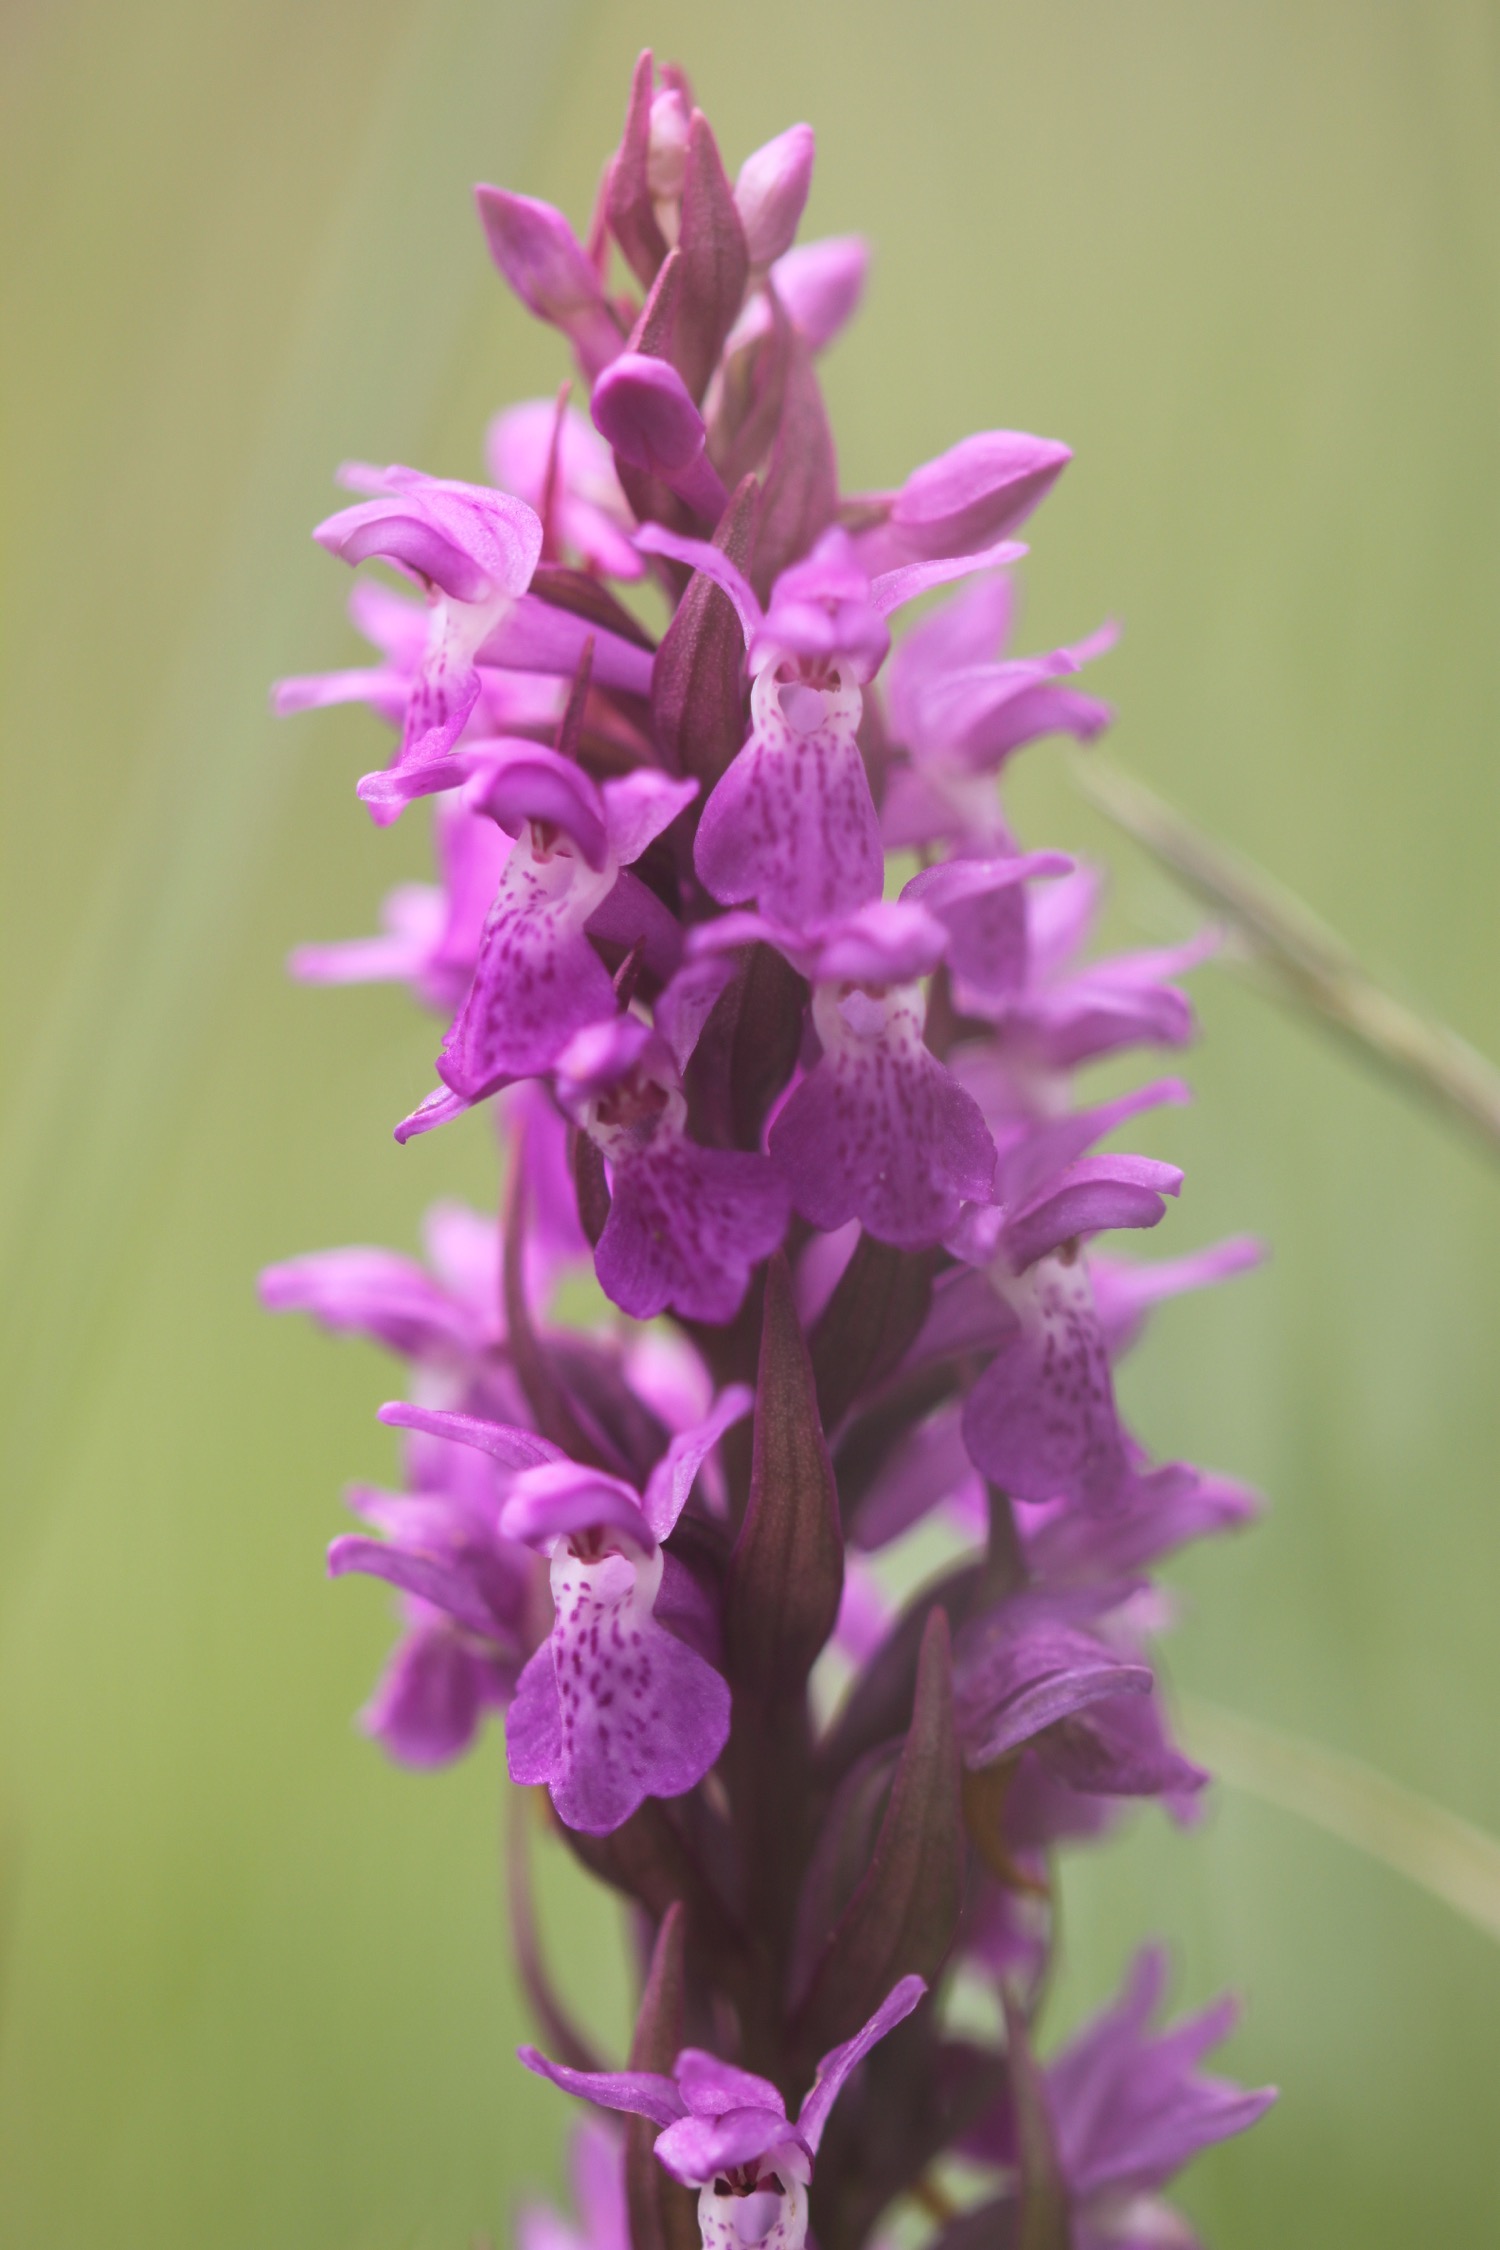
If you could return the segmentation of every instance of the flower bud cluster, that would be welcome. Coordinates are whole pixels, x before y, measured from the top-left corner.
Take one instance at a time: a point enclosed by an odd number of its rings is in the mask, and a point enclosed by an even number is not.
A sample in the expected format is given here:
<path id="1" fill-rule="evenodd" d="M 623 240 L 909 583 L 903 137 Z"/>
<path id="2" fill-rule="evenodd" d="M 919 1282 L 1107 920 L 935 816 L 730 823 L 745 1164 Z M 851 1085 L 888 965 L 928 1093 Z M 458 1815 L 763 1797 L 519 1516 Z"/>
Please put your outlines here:
<path id="1" fill-rule="evenodd" d="M 939 2237 L 1087 2246 L 1190 2240 L 1157 2195 L 1194 2151 L 1250 2122 L 1267 2103 L 1197 2070 L 1233 2009 L 1154 2032 L 1164 1962 L 1144 1953 L 1119 2004 L 1044 2067 L 1032 2039 L 1053 1950 L 1056 1855 L 1106 1833 L 1133 1799 L 1190 1819 L 1208 1777 L 1174 1743 L 1152 1649 L 1169 1612 L 1149 1569 L 1182 1543 L 1246 1520 L 1253 1496 L 1186 1463 L 1154 1464 L 1120 1417 L 1113 1373 L 1158 1298 L 1230 1275 L 1256 1255 L 1244 1241 L 1140 1265 L 1104 1243 L 1161 1221 L 1182 1177 L 1170 1163 L 1101 1148 L 1128 1119 L 1186 1094 L 1171 1077 L 1102 1103 L 1079 1098 L 1078 1074 L 1105 1057 L 1184 1046 L 1194 1023 L 1177 978 L 1204 950 L 1088 958 L 1096 878 L 1063 854 L 1019 847 L 999 798 L 1008 759 L 1043 736 L 1096 737 L 1111 713 L 1077 682 L 1112 631 L 1033 657 L 1008 653 L 1020 530 L 1068 463 L 1066 446 L 1007 430 L 970 436 L 887 491 L 843 493 L 815 362 L 858 305 L 867 260 L 857 239 L 795 244 L 814 164 L 812 129 L 794 124 L 729 174 L 684 76 L 642 56 L 586 241 L 549 205 L 483 186 L 479 216 L 502 277 L 572 351 L 578 389 L 498 416 L 482 485 L 355 465 L 343 473 L 360 498 L 317 530 L 330 553 L 395 575 L 355 586 L 353 617 L 378 654 L 370 668 L 281 683 L 281 709 L 362 698 L 397 736 L 358 793 L 381 824 L 430 797 L 438 881 L 392 893 L 377 937 L 298 952 L 304 979 L 398 979 L 443 1022 L 434 1089 L 395 1128 L 403 1141 L 486 1105 L 508 1155 L 501 1219 L 439 1205 L 422 1265 L 374 1248 L 300 1257 L 264 1275 L 265 1301 L 374 1338 L 403 1362 L 404 1488 L 350 1495 L 369 1530 L 334 1541 L 329 1565 L 397 1588 L 403 1633 L 363 1721 L 402 1762 L 441 1766 L 502 1713 L 511 1778 L 547 1791 L 561 1833 L 636 1908 L 647 1972 L 630 2068 L 610 2073 L 549 1999 L 542 2012 L 562 2059 L 525 2062 L 631 2125 L 582 2144 L 589 2239 L 649 2250 L 703 2243 L 856 2250 L 901 2197 L 948 2209 L 932 2167 L 959 2155 L 988 2187 Z M 903 1601 L 877 1559 L 917 1526 L 944 1526 L 951 1567 Z M 590 1268 L 612 1309 L 591 1327 L 559 1321 L 559 1285 Z M 957 1979 L 989 1995 L 992 2036 L 959 2036 L 948 2005 Z M 633 598 L 650 581 L 670 615 L 657 639 Z M 917 597 L 952 588 L 893 644 L 892 623 Z"/>

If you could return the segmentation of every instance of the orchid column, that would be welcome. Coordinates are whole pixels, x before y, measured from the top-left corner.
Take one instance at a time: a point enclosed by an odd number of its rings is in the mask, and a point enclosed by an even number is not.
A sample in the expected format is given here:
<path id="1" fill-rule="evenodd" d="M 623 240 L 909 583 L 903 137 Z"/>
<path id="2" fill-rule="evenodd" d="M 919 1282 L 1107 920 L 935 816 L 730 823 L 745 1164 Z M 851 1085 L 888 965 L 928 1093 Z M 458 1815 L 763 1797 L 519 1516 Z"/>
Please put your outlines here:
<path id="1" fill-rule="evenodd" d="M 404 1489 L 350 1494 L 374 1532 L 335 1540 L 329 1566 L 397 1589 L 403 1634 L 363 1722 L 404 1763 L 443 1765 L 502 1712 L 512 1780 L 537 1787 L 578 1857 L 633 1904 L 643 1991 L 629 2067 L 612 2071 L 553 1996 L 522 1918 L 523 1969 L 554 2056 L 521 2059 L 626 2127 L 590 2127 L 580 2149 L 591 2230 L 649 2250 L 703 2243 L 856 2250 L 904 2199 L 949 2249 L 1190 2243 L 1158 2192 L 1194 2151 L 1250 2123 L 1268 2103 L 1198 2070 L 1233 2009 L 1157 2032 L 1164 1958 L 1144 1952 L 1119 2004 L 1059 2055 L 1037 2059 L 1058 1853 L 1106 1834 L 1132 1798 L 1189 1819 L 1209 1778 L 1174 1745 L 1151 1651 L 1166 1614 L 1148 1570 L 1185 1541 L 1244 1522 L 1253 1496 L 1183 1463 L 1153 1464 L 1118 1415 L 1112 1371 L 1158 1297 L 1225 1277 L 1256 1256 L 1243 1240 L 1139 1265 L 1100 1240 L 1159 1224 L 1183 1183 L 1173 1165 L 1101 1147 L 1130 1119 L 1187 1091 L 1171 1077 L 1099 1104 L 1077 1082 L 1096 1059 L 1187 1044 L 1193 1017 L 1175 979 L 1202 951 L 1086 959 L 1096 881 L 1063 854 L 1020 848 L 997 786 L 1010 756 L 1047 735 L 1092 740 L 1111 714 L 1075 680 L 1111 633 L 1026 659 L 1006 653 L 1021 528 L 1068 462 L 1065 446 L 1004 430 L 970 436 L 887 492 L 843 495 L 815 361 L 859 305 L 866 251 L 855 237 L 795 245 L 815 148 L 802 124 L 750 155 L 732 184 L 682 73 L 642 56 L 585 241 L 548 205 L 484 186 L 479 215 L 503 278 L 572 348 L 573 381 L 497 417 L 482 485 L 364 466 L 343 472 L 360 499 L 317 532 L 333 554 L 395 575 L 356 583 L 353 615 L 380 655 L 370 669 L 282 683 L 281 709 L 363 698 L 398 734 L 391 761 L 358 784 L 381 824 L 430 798 L 438 882 L 393 893 L 377 938 L 305 948 L 292 964 L 309 981 L 397 978 L 442 1019 L 434 1090 L 392 1090 L 403 1141 L 484 1105 L 502 1141 L 500 1215 L 437 1206 L 423 1264 L 373 1248 L 321 1253 L 270 1270 L 265 1300 L 374 1337 L 404 1362 Z M 900 1602 L 875 1557 L 927 1522 L 943 1524 L 952 1566 Z M 590 1266 L 612 1310 L 589 1328 L 557 1322 L 558 1282 Z M 989 2001 L 987 2037 L 951 2029 L 956 1980 Z M 895 645 L 906 605 L 951 587 Z"/>

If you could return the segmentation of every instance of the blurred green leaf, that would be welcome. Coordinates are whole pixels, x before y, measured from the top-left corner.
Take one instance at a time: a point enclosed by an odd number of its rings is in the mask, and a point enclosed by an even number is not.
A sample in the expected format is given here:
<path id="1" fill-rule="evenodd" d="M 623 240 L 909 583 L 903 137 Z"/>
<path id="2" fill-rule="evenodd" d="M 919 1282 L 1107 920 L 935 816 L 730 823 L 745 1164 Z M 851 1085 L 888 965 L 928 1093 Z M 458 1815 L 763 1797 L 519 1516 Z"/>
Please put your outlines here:
<path id="1" fill-rule="evenodd" d="M 1500 1841 L 1363 1763 L 1196 1697 L 1185 1707 L 1193 1746 L 1224 1782 L 1309 1822 L 1408 1879 L 1492 1939 L 1500 1939 Z"/>

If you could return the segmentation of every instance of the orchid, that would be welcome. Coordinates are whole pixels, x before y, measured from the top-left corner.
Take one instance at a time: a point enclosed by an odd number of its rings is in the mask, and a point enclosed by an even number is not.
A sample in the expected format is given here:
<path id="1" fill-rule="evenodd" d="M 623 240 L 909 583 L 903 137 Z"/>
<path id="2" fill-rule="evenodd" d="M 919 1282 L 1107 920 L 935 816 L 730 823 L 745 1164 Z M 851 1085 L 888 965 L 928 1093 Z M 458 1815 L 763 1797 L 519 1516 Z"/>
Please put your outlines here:
<path id="1" fill-rule="evenodd" d="M 376 936 L 300 947 L 290 966 L 305 984 L 397 983 L 440 1022 L 436 1090 L 390 1086 L 400 1143 L 483 1110 L 504 1172 L 494 1215 L 438 1205 L 421 1262 L 370 1245 L 281 1261 L 262 1276 L 263 1300 L 396 1355 L 400 1473 L 347 1495 L 364 1527 L 333 1539 L 328 1571 L 395 1590 L 400 1637 L 360 1723 L 398 1762 L 446 1766 L 500 1720 L 511 1783 L 547 1792 L 551 1837 L 628 1902 L 643 1978 L 628 2063 L 616 2071 L 552 1991 L 526 1909 L 513 1905 L 525 1983 L 556 2060 L 521 2059 L 564 2091 L 628 2119 L 580 2141 L 583 2229 L 602 2249 L 863 2250 L 892 2206 L 945 2209 L 948 2153 L 971 2166 L 936 2243 L 1092 2250 L 1191 2240 L 1158 2196 L 1180 2161 L 1256 2118 L 1269 2101 L 1196 2072 L 1228 2009 L 1153 2034 L 1162 1959 L 1146 1953 L 1121 2002 L 1044 2068 L 1032 2048 L 1057 1954 L 1056 1867 L 1146 1803 L 1191 1819 L 1210 1778 L 1178 1745 L 1157 1649 L 1174 1613 L 1154 1571 L 1183 1544 L 1249 1523 L 1260 1502 L 1233 1477 L 1151 1454 L 1121 1413 L 1115 1371 L 1161 1300 L 1244 1272 L 1261 1254 L 1245 1237 L 1136 1262 L 1115 1241 L 1164 1224 L 1185 1183 L 1175 1163 L 1120 1145 L 1189 1093 L 1175 1076 L 1091 1094 L 1088 1067 L 1190 1043 L 1195 1017 L 1179 978 L 1213 949 L 1212 931 L 1145 952 L 1093 954 L 1099 877 L 1067 853 L 1022 847 L 1002 798 L 1010 759 L 1049 735 L 1092 741 L 1112 714 L 1077 683 L 1114 628 L 1030 658 L 1007 653 L 1025 526 L 1072 458 L 1061 442 L 992 427 L 863 493 L 842 492 L 816 358 L 859 307 L 870 257 L 860 237 L 798 243 L 816 155 L 812 127 L 793 122 L 729 168 L 682 72 L 641 56 L 590 224 L 504 187 L 477 191 L 490 256 L 521 302 L 565 340 L 573 375 L 490 422 L 484 485 L 355 467 L 357 501 L 316 535 L 339 558 L 384 563 L 412 590 L 359 582 L 351 610 L 377 661 L 281 684 L 283 711 L 363 700 L 399 737 L 391 763 L 358 785 L 379 823 L 430 797 L 436 880 L 392 891 Z M 960 1974 L 990 1994 L 991 2030 L 960 2037 L 949 2005 Z M 897 1543 L 935 1526 L 950 1565 L 914 1587 Z M 577 2243 L 560 2219 L 529 2211 L 524 2250 Z"/>
<path id="2" fill-rule="evenodd" d="M 759 2244 L 770 2250 L 802 2250 L 808 2223 L 807 2189 L 830 2113 L 847 2080 L 868 2053 L 918 2005 L 926 1988 L 920 1977 L 901 1979 L 859 2032 L 823 2057 L 795 2122 L 790 2122 L 780 2089 L 765 2079 L 691 2047 L 679 2053 L 670 2076 L 650 2072 L 585 2073 L 552 2063 L 531 2048 L 520 2050 L 528 2066 L 567 2090 L 604 2106 L 645 2117 L 660 2128 L 654 2146 L 659 2160 L 677 2181 L 699 2190 L 699 2219 L 705 2250 L 745 2250 Z"/>
<path id="3" fill-rule="evenodd" d="M 513 1779 L 548 1785 L 561 1818 L 570 1826 L 596 1835 L 618 1827 L 647 1795 L 673 1797 L 692 1787 L 716 1760 L 728 1731 L 728 1693 L 717 1673 L 692 1647 L 661 1626 L 654 1614 L 664 1570 L 662 1543 L 676 1525 L 706 1455 L 751 1402 L 747 1390 L 730 1388 L 703 1423 L 674 1437 L 641 1492 L 568 1457 L 529 1430 L 395 1402 L 382 1411 L 387 1422 L 479 1450 L 508 1475 L 495 1526 L 499 1536 L 547 1555 L 556 1614 L 551 1632 L 520 1673 L 506 1733 Z M 489 1558 L 482 1552 L 464 1556 L 454 1569 L 431 1571 L 427 1554 L 345 1539 L 330 1554 L 331 1570 L 371 1569 L 482 1630 L 489 1598 L 480 1576 Z"/>

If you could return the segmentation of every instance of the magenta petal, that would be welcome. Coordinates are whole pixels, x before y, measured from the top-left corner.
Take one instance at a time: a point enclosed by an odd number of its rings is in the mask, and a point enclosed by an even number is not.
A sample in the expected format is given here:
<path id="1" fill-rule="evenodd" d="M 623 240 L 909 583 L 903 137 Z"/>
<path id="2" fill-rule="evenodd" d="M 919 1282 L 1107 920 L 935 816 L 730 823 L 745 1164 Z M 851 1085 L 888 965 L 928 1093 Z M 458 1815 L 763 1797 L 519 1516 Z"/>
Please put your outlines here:
<path id="1" fill-rule="evenodd" d="M 1046 1259 L 1031 1271 L 1029 1291 L 1018 1297 L 1019 1326 L 972 1388 L 964 1410 L 964 1438 L 976 1466 L 1017 1499 L 1035 1503 L 1063 1497 L 1088 1508 L 1106 1508 L 1117 1500 L 1128 1478 L 1128 1461 L 1116 1410 L 1108 1359 L 1083 1264 Z"/>
<path id="2" fill-rule="evenodd" d="M 329 1546 L 327 1565 L 331 1577 L 357 1573 L 374 1576 L 440 1609 L 469 1630 L 487 1638 L 496 1632 L 496 1619 L 479 1590 L 472 1572 L 442 1557 L 407 1550 L 384 1541 L 359 1535 L 346 1535 L 335 1539 Z"/>
<path id="3" fill-rule="evenodd" d="M 543 201 L 482 184 L 474 191 L 490 252 L 499 271 L 529 310 L 559 327 L 573 344 L 585 373 L 591 377 L 605 367 L 622 345 L 621 333 L 605 298 L 600 278 L 563 214 Z"/>
<path id="4" fill-rule="evenodd" d="M 786 2134 L 787 2120 L 783 2099 L 775 2086 L 766 2079 L 728 2063 L 706 2050 L 691 2047 L 681 2050 L 672 2073 L 692 2117 L 719 2118 L 737 2110 L 770 2112 L 779 2134 Z"/>
<path id="5" fill-rule="evenodd" d="M 575 2096 L 617 2111 L 644 2116 L 660 2126 L 667 2126 L 683 2115 L 683 2102 L 671 2079 L 653 2072 L 600 2073 L 579 2071 L 553 2062 L 528 2045 L 518 2049 L 519 2059 L 530 2069 Z"/>
<path id="6" fill-rule="evenodd" d="M 785 255 L 793 242 L 809 192 L 815 156 L 815 136 L 811 126 L 799 122 L 753 152 L 743 161 L 735 184 L 734 197 L 751 266 L 760 268 Z"/>
<path id="7" fill-rule="evenodd" d="M 999 859 L 955 859 L 924 869 L 906 885 L 901 897 L 919 904 L 940 921 L 949 934 L 948 959 L 957 984 L 982 1002 L 997 1001 L 1019 990 L 1026 978 L 1029 956 L 1026 883 L 1035 878 L 1068 874 L 1075 863 L 1060 853 L 1035 853 Z"/>
<path id="8" fill-rule="evenodd" d="M 475 652 L 477 662 L 517 674 L 553 674 L 565 680 L 576 675 L 586 642 L 593 642 L 592 683 L 638 696 L 649 696 L 653 664 L 652 652 L 590 621 L 527 592 L 508 605 L 487 632 Z"/>
<path id="9" fill-rule="evenodd" d="M 721 2173 L 762 2158 L 794 2136 L 783 2112 L 760 2107 L 736 2109 L 721 2115 L 692 2115 L 670 2124 L 654 2143 L 657 2158 L 676 2179 L 689 2186 L 705 2185 Z"/>
<path id="10" fill-rule="evenodd" d="M 1018 1272 L 1070 1240 L 1121 1227 L 1144 1228 L 1158 1224 L 1165 1210 L 1163 1197 L 1179 1193 L 1183 1175 L 1177 1167 L 1154 1160 L 1123 1154 L 1080 1158 L 1018 1212 L 1007 1216 L 1003 1239 L 1009 1260 Z"/>
<path id="11" fill-rule="evenodd" d="M 830 2112 L 850 2074 L 869 2051 L 914 2010 L 928 1989 L 923 1978 L 910 1974 L 899 1981 L 863 2027 L 847 2041 L 825 2054 L 818 2064 L 814 2085 L 803 2103 L 798 2122 L 800 2132 L 815 2155 Z"/>
<path id="12" fill-rule="evenodd" d="M 789 722 L 772 682 L 757 685 L 752 735 L 710 795 L 698 827 L 694 857 L 699 876 L 710 893 L 724 905 L 755 899 L 763 913 L 803 930 L 815 922 L 837 918 L 880 896 L 884 865 L 878 822 L 855 732 L 859 695 L 813 698 L 828 711 L 805 732 Z"/>
<path id="13" fill-rule="evenodd" d="M 621 459 L 636 467 L 667 478 L 689 467 L 703 453 L 706 437 L 704 421 L 679 373 L 667 360 L 626 350 L 617 357 L 594 385 L 590 406 L 594 424 Z"/>
<path id="14" fill-rule="evenodd" d="M 773 266 L 770 278 L 783 307 L 814 352 L 822 350 L 837 336 L 859 309 L 868 275 L 870 252 L 868 243 L 856 234 L 821 239 L 788 250 Z"/>
<path id="15" fill-rule="evenodd" d="M 562 1757 L 561 1717 L 550 1639 L 535 1651 L 522 1670 L 506 1718 L 506 1747 L 508 1771 L 513 1782 L 522 1785 L 546 1785 L 560 1769 Z"/>
<path id="16" fill-rule="evenodd" d="M 1186 1815 L 1186 1803 L 1206 1786 L 1210 1776 L 1180 1753 L 1166 1735 L 1156 1697 L 1131 1695 L 1102 1699 L 1066 1719 L 1039 1746 L 1040 1753 L 1068 1785 L 1083 1792 L 1124 1796 L 1156 1796 L 1179 1800 L 1170 1807 L 1179 1818 Z"/>
<path id="17" fill-rule="evenodd" d="M 501 1510 L 500 1528 L 507 1538 L 547 1551 L 558 1538 L 580 1531 L 611 1526 L 624 1531 L 644 1547 L 651 1543 L 638 1496 L 623 1481 L 566 1460 L 547 1463 L 519 1474 Z"/>
<path id="18" fill-rule="evenodd" d="M 351 1247 L 308 1255 L 265 1268 L 259 1279 L 260 1302 L 272 1311 L 306 1311 L 332 1331 L 365 1334 L 405 1358 L 422 1358 L 471 1346 L 475 1327 L 472 1317 L 414 1261 L 380 1248 Z"/>
<path id="19" fill-rule="evenodd" d="M 742 1419 L 753 1404 L 753 1394 L 745 1384 L 727 1385 L 704 1420 L 674 1437 L 648 1479 L 642 1503 L 646 1524 L 657 1539 L 665 1539 L 673 1529 L 686 1504 L 702 1464 L 727 1429 Z"/>
<path id="20" fill-rule="evenodd" d="M 1200 2150 L 1253 2124 L 1276 2097 L 1272 2088 L 1251 2092 L 1197 2071 L 1202 2055 L 1232 2030 L 1238 2010 L 1225 2000 L 1165 2032 L 1153 2030 L 1151 2020 L 1163 1997 L 1167 1966 L 1162 1949 L 1151 1947 L 1138 1955 L 1121 1998 L 1074 2040 L 1047 2069 L 1047 2088 L 1064 2168 L 1076 2198 L 1121 2197 L 1157 2191 Z"/>
<path id="21" fill-rule="evenodd" d="M 658 835 L 662 834 L 698 794 L 699 784 L 693 779 L 675 780 L 658 772 L 643 769 L 604 783 L 602 792 L 611 852 L 619 863 L 626 866 L 638 858 Z"/>
<path id="22" fill-rule="evenodd" d="M 553 1578 L 557 1615 L 549 1644 L 559 1725 L 555 1764 L 545 1775 L 529 1761 L 526 1778 L 546 1779 L 558 1814 L 568 1826 L 589 1834 L 611 1833 L 649 1796 L 675 1797 L 696 1784 L 721 1753 L 729 1730 L 729 1691 L 724 1682 L 699 1655 L 666 1632 L 650 1612 L 649 1601 L 660 1572 L 618 1554 L 588 1565 L 567 1554 L 554 1557 Z M 534 1726 L 527 1743 L 539 1748 L 542 1737 Z"/>
<path id="23" fill-rule="evenodd" d="M 638 530 L 635 544 L 644 553 L 666 555 L 705 575 L 726 594 L 735 609 L 747 642 L 762 622 L 762 609 L 746 577 L 722 550 L 708 541 L 680 536 L 650 522 Z"/>
<path id="24" fill-rule="evenodd" d="M 499 1682 L 491 1667 L 443 1624 L 417 1626 L 400 1642 L 359 1722 L 399 1762 L 419 1769 L 447 1764 L 462 1753 L 471 1743 L 486 1703 L 499 1699 Z"/>
<path id="25" fill-rule="evenodd" d="M 519 1471 L 564 1459 L 557 1447 L 531 1430 L 450 1411 L 423 1408 L 406 1401 L 389 1401 L 378 1410 L 378 1419 L 388 1426 L 411 1430 L 481 1450 L 508 1470 Z"/>
<path id="26" fill-rule="evenodd" d="M 1183 1292 L 1208 1286 L 1254 1268 L 1264 1260 L 1267 1248 L 1257 1238 L 1238 1235 L 1177 1259 L 1143 1265 L 1091 1253 L 1091 1271 L 1097 1308 L 1112 1360 L 1118 1360 L 1137 1339 L 1150 1309 L 1160 1301 Z"/>
<path id="27" fill-rule="evenodd" d="M 856 1217 L 875 1238 L 911 1249 L 939 1240 L 953 1227 L 963 1200 L 987 1200 L 994 1171 L 994 1147 L 979 1108 L 920 1041 L 920 1032 L 900 1043 L 885 1037 L 841 1037 L 791 1095 L 771 1130 L 768 1147 L 800 1214 L 828 1231 Z"/>
<path id="28" fill-rule="evenodd" d="M 608 849 L 603 803 L 597 788 L 575 763 L 554 750 L 523 739 L 502 739 L 470 746 L 468 753 L 473 777 L 464 795 L 474 811 L 486 814 L 514 837 L 529 819 L 560 827 L 577 847 L 588 867 L 596 872 L 604 867 Z"/>
<path id="29" fill-rule="evenodd" d="M 456 1093 L 474 1101 L 512 1077 L 535 1075 L 550 1068 L 574 1033 L 617 1012 L 613 982 L 585 933 L 586 922 L 612 886 L 611 875 L 594 876 L 580 859 L 561 865 L 556 856 L 541 862 L 523 841 L 508 859 L 486 928 L 470 994 L 445 1038 L 438 1062 L 439 1074 Z"/>
<path id="30" fill-rule="evenodd" d="M 959 1724 L 966 1762 L 976 1768 L 989 1765 L 1042 1733 L 1105 1699 L 1149 1695 L 1153 1684 L 1149 1665 L 1124 1656 L 1096 1638 L 1045 1616 L 1032 1620 L 1020 1617 L 1013 1628 L 1003 1610 L 988 1633 L 981 1627 L 960 1650 L 956 1681 Z"/>
<path id="31" fill-rule="evenodd" d="M 912 563 L 878 574 L 871 583 L 871 596 L 876 609 L 883 617 L 933 589 L 976 572 L 993 570 L 1021 559 L 1028 550 L 1020 543 L 1003 541 L 979 552 L 946 559 Z"/>
<path id="32" fill-rule="evenodd" d="M 912 473 L 895 499 L 891 520 L 917 554 L 926 557 L 959 555 L 988 545 L 1019 525 L 1040 504 L 1072 456 L 1067 445 L 1015 431 L 989 431 L 973 434 Z"/>
<path id="33" fill-rule="evenodd" d="M 787 1191 L 768 1162 L 753 1153 L 702 1148 L 683 1139 L 671 1139 L 616 1168 L 610 1213 L 596 1250 L 596 1272 L 601 1285 L 616 1304 L 637 1319 L 648 1319 L 669 1308 L 689 1318 L 719 1323 L 732 1318 L 744 1297 L 751 1268 L 780 1244 L 787 1218 Z"/>

